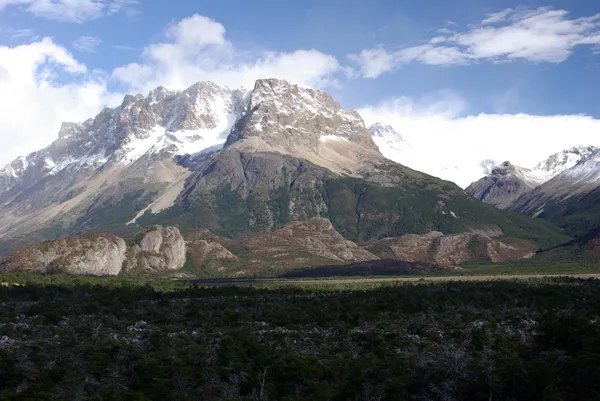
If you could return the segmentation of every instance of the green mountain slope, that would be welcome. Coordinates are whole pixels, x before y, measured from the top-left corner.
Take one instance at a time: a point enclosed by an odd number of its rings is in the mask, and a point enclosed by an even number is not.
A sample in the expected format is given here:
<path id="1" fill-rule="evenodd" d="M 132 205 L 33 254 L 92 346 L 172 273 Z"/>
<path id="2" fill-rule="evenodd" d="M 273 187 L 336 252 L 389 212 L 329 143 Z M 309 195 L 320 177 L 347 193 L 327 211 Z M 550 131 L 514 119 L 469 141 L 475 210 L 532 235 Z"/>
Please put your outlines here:
<path id="1" fill-rule="evenodd" d="M 537 217 L 544 219 L 564 229 L 567 234 L 576 237 L 584 236 L 600 227 L 600 187 L 594 190 L 581 196 L 574 196 L 566 199 L 558 200 L 551 200 L 546 203 L 543 210 Z"/>
<path id="2" fill-rule="evenodd" d="M 362 178 L 341 176 L 302 160 L 290 156 L 271 153 L 245 153 L 227 149 L 217 155 L 202 169 L 189 179 L 185 190 L 173 207 L 159 214 L 146 213 L 138 220 L 139 224 L 169 223 L 191 228 L 207 228 L 220 235 L 234 237 L 243 233 L 268 231 L 288 223 L 313 217 L 330 218 L 334 227 L 346 238 L 358 243 L 410 233 L 425 233 L 436 230 L 448 234 L 499 227 L 506 236 L 532 240 L 541 248 L 551 247 L 570 239 L 547 222 L 500 210 L 476 200 L 454 184 L 415 171 L 391 162 L 379 166 Z"/>

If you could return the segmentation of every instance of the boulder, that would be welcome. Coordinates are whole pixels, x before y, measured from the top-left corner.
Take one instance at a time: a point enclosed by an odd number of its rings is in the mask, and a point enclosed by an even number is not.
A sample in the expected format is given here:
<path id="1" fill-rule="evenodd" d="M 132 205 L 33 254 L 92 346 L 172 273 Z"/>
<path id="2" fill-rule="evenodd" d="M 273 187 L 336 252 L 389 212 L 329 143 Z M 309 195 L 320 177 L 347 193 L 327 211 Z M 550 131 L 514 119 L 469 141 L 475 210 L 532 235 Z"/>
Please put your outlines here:
<path id="1" fill-rule="evenodd" d="M 136 244 L 129 250 L 127 258 L 127 269 L 162 270 L 176 270 L 180 269 L 184 266 L 186 259 L 186 247 L 185 242 L 180 232 L 176 227 L 168 226 L 153 226 L 143 231 L 136 236 Z"/>

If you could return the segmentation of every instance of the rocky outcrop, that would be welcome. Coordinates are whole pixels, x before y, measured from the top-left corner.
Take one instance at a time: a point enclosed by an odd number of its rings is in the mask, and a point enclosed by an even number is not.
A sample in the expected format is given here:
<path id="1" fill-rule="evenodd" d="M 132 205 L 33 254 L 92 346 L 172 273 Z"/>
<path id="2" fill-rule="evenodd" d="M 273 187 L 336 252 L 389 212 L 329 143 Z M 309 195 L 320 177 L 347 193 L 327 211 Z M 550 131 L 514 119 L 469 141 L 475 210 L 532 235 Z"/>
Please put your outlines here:
<path id="1" fill-rule="evenodd" d="M 283 268 L 302 267 L 366 261 L 379 259 L 374 254 L 345 239 L 340 233 L 336 231 L 329 220 L 322 218 L 315 218 L 294 223 L 275 231 L 258 235 L 248 236 L 240 240 L 248 251 L 249 265 L 261 265 L 265 259 L 272 265 L 279 265 Z"/>
<path id="2" fill-rule="evenodd" d="M 236 256 L 222 245 L 216 242 L 212 242 L 205 240 L 198 240 L 189 245 L 191 254 L 195 263 L 200 265 L 210 260 L 238 260 L 238 257 Z"/>
<path id="3" fill-rule="evenodd" d="M 3 262 L 0 268 L 10 271 L 44 272 L 64 272 L 72 274 L 101 276 L 106 275 L 118 275 L 121 271 L 126 255 L 126 244 L 123 239 L 110 234 L 89 234 L 91 235 L 73 236 L 47 242 L 37 245 L 26 246 L 17 250 Z"/>
<path id="4" fill-rule="evenodd" d="M 366 248 L 372 252 L 382 257 L 413 262 L 423 262 L 427 261 L 444 266 L 457 266 L 472 261 L 490 261 L 496 263 L 533 257 L 536 248 L 533 243 L 523 240 L 508 240 L 502 241 L 489 236 L 472 233 L 467 233 L 452 235 L 444 235 L 439 232 L 431 232 L 423 235 L 406 235 L 395 238 L 388 238 L 375 242 Z"/>
<path id="5" fill-rule="evenodd" d="M 13 271 L 40 272 L 64 272 L 69 274 L 102 276 L 109 275 L 118 275 L 124 270 L 130 271 L 134 269 L 151 270 L 178 270 L 184 266 L 186 258 L 186 248 L 185 243 L 178 229 L 174 227 L 167 227 L 155 226 L 143 231 L 137 235 L 135 245 L 127 247 L 125 240 L 112 234 L 91 234 L 67 237 L 34 245 L 22 247 L 13 252 L 0 266 L 2 270 Z"/>
<path id="6" fill-rule="evenodd" d="M 232 242 L 231 241 L 218 236 L 205 229 L 201 229 L 194 232 L 189 233 L 185 236 L 187 251 L 194 265 L 199 266 L 212 262 L 227 261 L 235 261 L 240 259 L 225 247 Z"/>
<path id="7" fill-rule="evenodd" d="M 180 269 L 184 266 L 186 259 L 186 247 L 185 242 L 179 230 L 175 227 L 154 226 L 143 231 L 136 236 L 136 244 L 129 249 L 126 266 L 127 270 L 137 269 L 150 270 L 176 270 Z"/>

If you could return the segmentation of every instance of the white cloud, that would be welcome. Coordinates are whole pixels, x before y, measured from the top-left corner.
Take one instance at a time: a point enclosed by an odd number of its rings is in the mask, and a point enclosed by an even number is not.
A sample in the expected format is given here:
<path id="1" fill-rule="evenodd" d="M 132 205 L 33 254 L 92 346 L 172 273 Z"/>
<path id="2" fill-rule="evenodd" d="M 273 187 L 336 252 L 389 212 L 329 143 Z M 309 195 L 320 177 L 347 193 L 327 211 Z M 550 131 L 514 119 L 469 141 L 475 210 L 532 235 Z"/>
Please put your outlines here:
<path id="1" fill-rule="evenodd" d="M 18 7 L 24 11 L 32 14 L 37 17 L 64 22 L 71 22 L 80 23 L 99 18 L 105 15 L 110 15 L 122 11 L 131 11 L 133 6 L 137 4 L 138 0 L 0 0 L 0 12 L 9 6 Z"/>
<path id="2" fill-rule="evenodd" d="M 391 53 L 380 47 L 381 48 L 375 48 L 363 50 L 362 52 L 357 55 L 349 55 L 350 59 L 359 62 L 362 67 L 362 75 L 367 78 L 375 78 L 392 69 L 397 62 L 395 54 Z"/>
<path id="3" fill-rule="evenodd" d="M 484 160 L 493 160 L 500 162 L 508 160 L 517 165 L 531 168 L 552 154 L 571 147 L 583 145 L 593 145 L 600 146 L 600 121 L 588 116 L 576 115 L 539 116 L 523 114 L 484 114 L 460 117 L 465 105 L 460 97 L 447 94 L 443 96 L 434 96 L 419 102 L 404 98 L 392 99 L 377 105 L 364 107 L 359 111 L 368 124 L 381 122 L 392 125 L 411 145 L 410 151 L 401 154 L 382 151 L 385 156 L 417 170 L 455 182 L 464 187 L 485 175 Z"/>
<path id="4" fill-rule="evenodd" d="M 95 53 L 97 47 L 103 42 L 99 38 L 87 36 L 81 36 L 75 40 L 72 44 L 75 49 L 84 52 Z"/>
<path id="5" fill-rule="evenodd" d="M 589 17 L 570 18 L 567 11 L 544 8 L 532 9 L 508 9 L 489 15 L 476 26 L 464 32 L 457 32 L 442 28 L 436 32 L 442 34 L 429 39 L 428 44 L 410 47 L 393 51 L 389 51 L 383 48 L 367 49 L 351 57 L 354 61 L 358 61 L 361 67 L 363 77 L 374 78 L 410 62 L 416 62 L 432 65 L 449 65 L 464 64 L 478 60 L 504 61 L 523 60 L 534 62 L 542 62 L 559 63 L 565 61 L 571 54 L 575 47 L 600 45 L 600 13 Z"/>
<path id="6" fill-rule="evenodd" d="M 64 48 L 56 44 L 48 37 L 37 42 L 13 47 L 0 47 L 0 93 L 4 94 L 0 98 L 0 128 L 0 139 L 2 143 L 0 150 L 0 166 L 8 163 L 16 157 L 44 147 L 56 138 L 60 125 L 64 121 L 83 121 L 98 112 L 106 102 L 112 102 L 116 100 L 107 93 L 105 84 L 101 77 L 96 78 Z M 59 77 L 68 77 L 69 84 L 61 84 L 57 83 Z"/>
<path id="7" fill-rule="evenodd" d="M 114 70 L 113 77 L 129 86 L 132 90 L 144 92 L 159 85 L 175 88 L 183 88 L 197 81 L 208 80 L 233 87 L 251 87 L 256 79 L 271 77 L 286 79 L 298 84 L 317 86 L 324 86 L 334 83 L 337 75 L 344 73 L 336 58 L 313 49 L 288 52 L 266 52 L 250 56 L 236 50 L 235 46 L 225 38 L 225 26 L 213 20 L 197 14 L 166 27 L 164 42 L 148 45 L 143 52 L 144 63 L 133 63 Z"/>
<path id="8" fill-rule="evenodd" d="M 235 88 L 240 86 L 251 87 L 258 77 L 280 77 L 299 84 L 322 86 L 334 83 L 337 76 L 344 77 L 347 72 L 341 68 L 334 57 L 312 50 L 299 50 L 285 53 L 275 52 L 262 52 L 253 56 L 238 52 L 225 36 L 225 28 L 220 24 L 203 16 L 195 15 L 165 28 L 165 42 L 148 45 L 142 52 L 143 63 L 129 65 L 116 69 L 111 73 L 94 71 L 78 61 L 72 53 L 49 38 L 14 47 L 0 46 L 0 111 L 0 142 L 0 168 L 17 157 L 42 148 L 56 139 L 62 121 L 83 121 L 96 115 L 104 105 L 114 106 L 120 103 L 123 95 L 118 93 L 112 93 L 107 90 L 107 81 L 117 78 L 133 92 L 146 91 L 160 85 L 177 88 L 184 88 L 199 80 L 209 80 Z M 77 43 L 81 49 L 92 50 L 87 44 L 94 42 L 85 38 Z M 7 4 L 5 0 L 0 0 L 0 7 Z"/>

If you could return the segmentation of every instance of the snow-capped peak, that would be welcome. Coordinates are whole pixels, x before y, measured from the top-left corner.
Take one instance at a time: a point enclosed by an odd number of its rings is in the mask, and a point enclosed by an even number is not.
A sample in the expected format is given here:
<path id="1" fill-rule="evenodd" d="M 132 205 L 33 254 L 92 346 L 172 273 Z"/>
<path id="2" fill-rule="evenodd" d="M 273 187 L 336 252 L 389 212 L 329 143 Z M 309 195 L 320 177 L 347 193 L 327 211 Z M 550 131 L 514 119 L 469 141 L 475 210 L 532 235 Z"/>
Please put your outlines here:
<path id="1" fill-rule="evenodd" d="M 223 145 L 236 119 L 247 107 L 249 92 L 243 89 L 233 90 L 208 82 L 200 82 L 182 91 L 169 90 L 160 86 L 146 95 L 126 95 L 119 107 L 105 108 L 94 118 L 81 123 L 63 123 L 56 141 L 46 148 L 15 160 L 0 171 L 0 194 L 17 185 L 27 171 L 28 180 L 56 174 L 67 168 L 97 168 L 106 163 L 130 164 L 146 154 L 167 152 L 173 155 L 193 154 L 210 147 Z"/>
<path id="2" fill-rule="evenodd" d="M 556 178 L 560 180 L 569 182 L 569 184 L 596 184 L 600 183 L 600 149 L 596 148 L 592 153 L 587 153 L 572 167 L 564 171 L 559 175 Z M 586 147 L 586 151 L 590 149 Z"/>
<path id="3" fill-rule="evenodd" d="M 403 156 L 411 147 L 404 137 L 394 129 L 391 125 L 387 125 L 382 123 L 375 123 L 369 127 L 369 130 L 375 143 L 378 147 L 381 153 L 387 158 L 402 163 Z"/>
<path id="4" fill-rule="evenodd" d="M 507 161 L 498 165 L 492 160 L 484 160 L 481 165 L 485 172 L 487 177 L 505 180 L 514 178 L 523 182 L 531 189 L 551 181 L 555 187 L 567 187 L 572 185 L 592 183 L 600 181 L 600 149 L 590 146 L 581 146 L 562 151 L 554 154 L 530 169 L 514 165 Z"/>
<path id="5" fill-rule="evenodd" d="M 549 179 L 546 173 L 535 169 L 530 169 L 514 165 L 508 161 L 506 161 L 501 164 L 492 168 L 490 174 L 498 176 L 503 175 L 512 175 L 517 178 L 522 180 L 530 187 L 535 187 L 543 183 Z"/>
<path id="6" fill-rule="evenodd" d="M 582 161 L 586 159 L 599 150 L 599 148 L 592 146 L 581 146 L 565 150 L 552 155 L 545 160 L 536 165 L 534 169 L 547 175 L 549 179 L 575 166 Z"/>
<path id="7" fill-rule="evenodd" d="M 387 125 L 379 122 L 370 126 L 369 129 L 372 135 L 376 137 L 392 137 L 398 141 L 404 141 L 402 135 L 395 131 L 391 125 Z"/>

